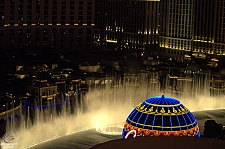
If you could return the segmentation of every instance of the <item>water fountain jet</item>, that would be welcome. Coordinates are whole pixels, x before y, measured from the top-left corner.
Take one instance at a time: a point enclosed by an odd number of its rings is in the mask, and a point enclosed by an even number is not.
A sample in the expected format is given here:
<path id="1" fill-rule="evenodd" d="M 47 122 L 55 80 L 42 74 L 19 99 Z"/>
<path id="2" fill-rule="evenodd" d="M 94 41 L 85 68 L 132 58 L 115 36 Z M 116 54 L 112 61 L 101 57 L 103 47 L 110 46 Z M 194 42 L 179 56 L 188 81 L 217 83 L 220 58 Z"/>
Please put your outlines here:
<path id="1" fill-rule="evenodd" d="M 183 93 L 179 94 L 175 93 L 170 90 L 161 91 L 160 84 L 156 81 L 147 81 L 142 78 L 137 79 L 133 79 L 135 82 L 128 82 L 124 81 L 119 84 L 115 84 L 114 86 L 110 86 L 98 88 L 90 88 L 86 95 L 82 97 L 82 101 L 80 105 L 77 99 L 73 103 L 74 108 L 70 109 L 76 111 L 72 114 L 68 112 L 68 108 L 64 107 L 62 114 L 52 116 L 50 119 L 50 109 L 46 109 L 46 111 L 35 110 L 35 114 L 36 118 L 32 124 L 29 128 L 24 127 L 24 122 L 28 121 L 21 115 L 23 121 L 18 130 L 12 127 L 7 127 L 7 133 L 11 133 L 14 137 L 19 140 L 18 144 L 18 148 L 35 145 L 61 137 L 78 131 L 83 130 L 94 128 L 98 125 L 98 127 L 107 132 L 106 128 L 119 123 L 119 127 L 123 125 L 124 120 L 128 115 L 133 108 L 144 99 L 146 98 L 163 94 L 177 98 L 178 97 L 182 103 L 188 107 L 190 111 L 210 109 L 221 109 L 225 108 L 224 101 L 225 99 L 223 94 L 218 97 L 213 97 L 209 96 L 210 86 L 207 86 L 208 77 L 205 81 L 204 85 L 202 85 L 203 89 L 201 87 L 201 82 L 194 78 L 192 82 L 184 82 L 182 87 Z M 185 93 L 190 90 L 196 94 Z M 49 119 L 44 116 L 49 114 Z M 108 130 L 112 133 L 113 133 L 113 130 Z M 115 132 L 118 130 L 115 128 Z M 166 87 L 168 90 L 169 86 Z M 202 93 L 201 95 L 197 93 Z M 42 133 L 45 131 L 47 133 Z"/>

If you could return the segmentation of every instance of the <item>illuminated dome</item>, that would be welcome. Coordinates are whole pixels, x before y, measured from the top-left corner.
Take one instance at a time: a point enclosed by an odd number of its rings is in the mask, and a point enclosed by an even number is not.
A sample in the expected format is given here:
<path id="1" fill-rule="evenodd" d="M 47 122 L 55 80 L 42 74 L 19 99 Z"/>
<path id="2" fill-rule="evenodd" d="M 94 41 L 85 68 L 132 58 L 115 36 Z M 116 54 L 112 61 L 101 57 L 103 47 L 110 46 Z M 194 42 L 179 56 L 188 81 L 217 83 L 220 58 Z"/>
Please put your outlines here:
<path id="1" fill-rule="evenodd" d="M 130 114 L 126 120 L 125 124 L 123 129 L 122 138 L 134 137 L 139 136 L 162 136 L 160 135 L 169 136 L 200 136 L 198 124 L 193 114 L 179 101 L 173 98 L 168 97 L 164 96 L 157 96 L 150 98 L 148 98 L 143 102 L 136 106 L 136 107 Z"/>

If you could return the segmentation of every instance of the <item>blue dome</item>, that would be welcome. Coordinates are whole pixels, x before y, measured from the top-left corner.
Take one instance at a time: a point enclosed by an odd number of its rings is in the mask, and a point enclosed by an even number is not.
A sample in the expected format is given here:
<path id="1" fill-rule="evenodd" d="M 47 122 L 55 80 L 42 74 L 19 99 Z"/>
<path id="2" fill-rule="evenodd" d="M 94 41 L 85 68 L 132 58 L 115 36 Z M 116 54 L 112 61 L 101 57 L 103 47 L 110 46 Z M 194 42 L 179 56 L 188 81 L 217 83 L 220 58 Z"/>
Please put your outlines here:
<path id="1" fill-rule="evenodd" d="M 159 107 L 159 105 L 163 106 L 172 105 L 177 105 L 182 103 L 178 100 L 177 99 L 162 95 L 163 96 L 157 96 L 149 98 L 148 98 L 143 102 L 145 102 L 149 104 L 157 104 Z"/>
<path id="2" fill-rule="evenodd" d="M 187 136 L 185 135 L 191 136 L 189 135 L 194 136 L 198 135 L 199 131 L 198 124 L 193 114 L 178 100 L 174 98 L 168 97 L 164 96 L 157 96 L 150 98 L 148 98 L 143 102 L 136 106 L 136 107 L 130 114 L 126 120 L 124 127 L 123 137 L 125 137 L 125 135 L 128 131 L 133 130 L 137 130 L 137 135 L 144 136 L 144 135 L 148 135 L 151 133 L 155 136 L 162 134 L 169 136 L 171 133 L 175 136 Z"/>

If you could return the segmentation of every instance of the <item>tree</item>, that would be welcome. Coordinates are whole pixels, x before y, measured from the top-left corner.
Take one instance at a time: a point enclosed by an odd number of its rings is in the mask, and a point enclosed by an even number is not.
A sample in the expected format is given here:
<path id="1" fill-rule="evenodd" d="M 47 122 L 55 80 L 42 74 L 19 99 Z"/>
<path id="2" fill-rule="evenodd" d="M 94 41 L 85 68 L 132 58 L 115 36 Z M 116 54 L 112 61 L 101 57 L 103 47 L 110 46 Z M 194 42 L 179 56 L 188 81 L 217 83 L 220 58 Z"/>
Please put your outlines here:
<path id="1" fill-rule="evenodd" d="M 222 139 L 224 138 L 224 134 L 222 130 L 223 129 L 223 125 L 221 124 L 216 123 L 215 120 L 208 120 L 205 122 L 204 131 L 203 133 L 205 137 L 212 138 L 218 138 Z"/>

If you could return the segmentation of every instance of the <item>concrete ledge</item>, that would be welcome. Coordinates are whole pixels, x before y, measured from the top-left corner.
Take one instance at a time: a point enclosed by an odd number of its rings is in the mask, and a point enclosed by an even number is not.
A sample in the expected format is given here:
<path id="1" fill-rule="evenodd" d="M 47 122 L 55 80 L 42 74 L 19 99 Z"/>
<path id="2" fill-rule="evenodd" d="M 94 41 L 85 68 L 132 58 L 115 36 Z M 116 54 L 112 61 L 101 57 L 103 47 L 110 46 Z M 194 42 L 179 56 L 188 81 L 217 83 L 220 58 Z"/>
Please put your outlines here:
<path id="1" fill-rule="evenodd" d="M 225 140 L 213 139 L 209 138 L 185 137 L 138 137 L 136 138 L 131 138 L 124 140 L 123 139 L 115 140 L 100 144 L 94 146 L 89 149 L 225 149 Z"/>

